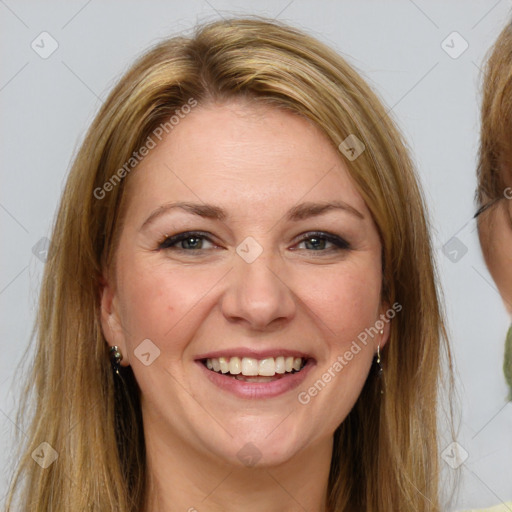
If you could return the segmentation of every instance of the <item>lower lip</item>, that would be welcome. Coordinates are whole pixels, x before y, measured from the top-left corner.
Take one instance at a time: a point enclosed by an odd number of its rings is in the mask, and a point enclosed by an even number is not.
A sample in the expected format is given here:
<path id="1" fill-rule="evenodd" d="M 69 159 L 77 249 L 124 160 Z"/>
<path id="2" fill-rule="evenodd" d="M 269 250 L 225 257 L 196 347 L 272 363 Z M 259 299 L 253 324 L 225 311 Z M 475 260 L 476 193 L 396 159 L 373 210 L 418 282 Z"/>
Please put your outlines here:
<path id="1" fill-rule="evenodd" d="M 238 380 L 232 377 L 228 377 L 210 370 L 200 361 L 196 361 L 206 376 L 214 385 L 235 395 L 242 398 L 259 399 L 275 397 L 286 393 L 297 387 L 303 382 L 314 365 L 314 361 L 310 359 L 300 372 L 289 374 L 274 381 L 266 382 L 254 382 L 254 383 Z"/>

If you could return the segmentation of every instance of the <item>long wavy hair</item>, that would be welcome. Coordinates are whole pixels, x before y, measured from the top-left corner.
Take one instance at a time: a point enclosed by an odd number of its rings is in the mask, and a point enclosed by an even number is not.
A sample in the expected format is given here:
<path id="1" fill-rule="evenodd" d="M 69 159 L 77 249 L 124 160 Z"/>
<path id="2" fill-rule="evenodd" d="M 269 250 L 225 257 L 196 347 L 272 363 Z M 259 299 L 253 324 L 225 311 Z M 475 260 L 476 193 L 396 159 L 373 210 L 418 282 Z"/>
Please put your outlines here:
<path id="1" fill-rule="evenodd" d="M 60 203 L 43 278 L 35 334 L 35 358 L 20 415 L 28 418 L 28 439 L 12 482 L 7 510 L 45 512 L 49 510 L 139 512 L 145 504 L 146 463 L 139 388 L 130 368 L 123 369 L 123 387 L 113 376 L 100 323 L 100 286 L 104 270 L 111 267 L 123 218 L 123 195 L 130 172 L 119 172 L 156 130 L 192 99 L 199 105 L 245 98 L 291 112 L 315 123 L 336 147 L 352 134 L 365 144 L 365 151 L 354 161 L 339 152 L 371 212 L 381 237 L 383 274 L 382 299 L 390 304 L 399 303 L 403 309 L 391 322 L 390 338 L 382 353 L 384 375 L 380 383 L 372 371 L 351 413 L 335 431 L 327 500 L 329 512 L 440 511 L 437 408 L 443 353 L 450 357 L 436 281 L 424 201 L 405 142 L 383 105 L 358 73 L 339 55 L 308 34 L 277 22 L 259 18 L 220 20 L 198 28 L 191 37 L 175 37 L 162 41 L 141 56 L 115 86 L 95 118 L 75 158 Z M 48 442 L 58 454 L 58 460 L 44 470 L 30 456 L 42 442 Z"/>

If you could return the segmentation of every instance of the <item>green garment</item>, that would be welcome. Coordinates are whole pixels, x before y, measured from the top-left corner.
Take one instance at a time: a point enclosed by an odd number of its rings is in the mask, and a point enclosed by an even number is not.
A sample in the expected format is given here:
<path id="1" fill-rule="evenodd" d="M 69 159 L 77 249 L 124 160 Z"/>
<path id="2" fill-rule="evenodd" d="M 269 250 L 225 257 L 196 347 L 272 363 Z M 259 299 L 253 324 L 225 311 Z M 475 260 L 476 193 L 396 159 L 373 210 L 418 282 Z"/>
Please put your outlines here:
<path id="1" fill-rule="evenodd" d="M 509 393 L 508 400 L 512 402 L 512 325 L 507 333 L 505 345 L 505 349 L 503 369 L 506 381 L 509 387 Z"/>
<path id="2" fill-rule="evenodd" d="M 512 324 L 507 333 L 505 344 L 505 350 L 503 368 L 506 381 L 509 387 L 509 393 L 508 400 L 512 402 Z M 464 512 L 512 512 L 512 502 L 508 502 L 490 508 L 480 509 L 473 509 Z"/>

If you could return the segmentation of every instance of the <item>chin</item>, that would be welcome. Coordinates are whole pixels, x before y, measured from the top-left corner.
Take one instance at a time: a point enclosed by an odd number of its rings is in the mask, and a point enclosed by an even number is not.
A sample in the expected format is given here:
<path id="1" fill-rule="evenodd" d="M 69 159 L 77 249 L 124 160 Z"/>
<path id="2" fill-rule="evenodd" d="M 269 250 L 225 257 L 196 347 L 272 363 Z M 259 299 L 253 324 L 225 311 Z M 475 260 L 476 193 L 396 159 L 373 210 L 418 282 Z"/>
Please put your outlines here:
<path id="1" fill-rule="evenodd" d="M 239 426 L 227 426 L 227 430 L 235 433 L 232 438 L 225 435 L 221 443 L 212 443 L 211 435 L 206 443 L 214 455 L 231 465 L 241 467 L 269 468 L 279 466 L 291 460 L 302 452 L 309 443 L 309 435 L 305 430 L 300 432 L 284 420 L 284 416 L 278 418 L 273 416 L 271 421 L 259 421 L 249 422 L 243 427 Z"/>
<path id="2" fill-rule="evenodd" d="M 231 451 L 225 454 L 226 462 L 233 466 L 266 469 L 278 467 L 290 461 L 301 452 L 304 447 L 302 444 L 294 443 L 288 443 L 284 446 L 280 443 L 269 443 L 268 440 L 261 441 L 255 440 L 247 440 L 244 444 L 243 440 L 236 444 L 242 447 L 235 452 Z"/>

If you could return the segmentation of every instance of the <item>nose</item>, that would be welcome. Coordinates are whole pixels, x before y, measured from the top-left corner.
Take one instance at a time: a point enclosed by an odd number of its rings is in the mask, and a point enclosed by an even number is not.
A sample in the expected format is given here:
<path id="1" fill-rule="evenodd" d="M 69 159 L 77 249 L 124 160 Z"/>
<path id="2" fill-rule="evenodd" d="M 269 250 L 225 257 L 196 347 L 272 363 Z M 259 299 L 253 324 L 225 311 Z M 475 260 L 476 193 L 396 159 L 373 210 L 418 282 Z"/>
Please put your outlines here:
<path id="1" fill-rule="evenodd" d="M 290 287 L 279 273 L 279 265 L 272 265 L 270 259 L 262 255 L 250 264 L 237 257 L 234 270 L 229 273 L 229 283 L 222 300 L 222 312 L 229 321 L 241 324 L 246 324 L 250 329 L 259 331 L 287 323 L 294 317 L 296 310 L 296 300 Z"/>

